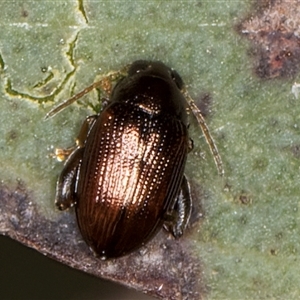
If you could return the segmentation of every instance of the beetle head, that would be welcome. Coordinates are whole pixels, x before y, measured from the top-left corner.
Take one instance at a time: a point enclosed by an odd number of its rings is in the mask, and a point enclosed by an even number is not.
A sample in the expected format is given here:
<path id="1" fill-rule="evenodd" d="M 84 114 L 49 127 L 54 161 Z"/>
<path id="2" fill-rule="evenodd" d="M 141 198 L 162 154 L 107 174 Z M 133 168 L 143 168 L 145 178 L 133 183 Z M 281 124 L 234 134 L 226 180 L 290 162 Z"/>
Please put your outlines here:
<path id="1" fill-rule="evenodd" d="M 179 90 L 181 90 L 182 89 L 184 84 L 183 81 L 177 72 L 159 61 L 158 61 L 136 60 L 138 61 L 133 62 L 129 69 L 128 74 L 129 76 L 133 76 L 140 73 L 147 74 L 151 76 L 156 76 L 164 79 L 168 81 L 171 79 L 175 83 Z"/>

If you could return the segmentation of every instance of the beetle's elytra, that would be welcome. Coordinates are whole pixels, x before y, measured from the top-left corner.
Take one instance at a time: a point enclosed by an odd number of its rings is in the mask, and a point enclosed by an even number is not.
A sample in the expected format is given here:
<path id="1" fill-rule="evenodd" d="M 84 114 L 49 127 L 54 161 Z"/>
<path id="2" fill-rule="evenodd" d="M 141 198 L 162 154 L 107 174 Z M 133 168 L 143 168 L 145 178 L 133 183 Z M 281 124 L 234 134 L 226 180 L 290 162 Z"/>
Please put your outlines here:
<path id="1" fill-rule="evenodd" d="M 188 183 L 184 175 L 184 171 L 187 155 L 191 147 L 189 136 L 186 109 L 188 105 L 195 113 L 214 155 L 217 165 L 221 169 L 221 161 L 216 148 L 210 136 L 200 111 L 195 112 L 194 104 L 184 91 L 183 81 L 176 72 L 160 62 L 136 61 L 129 68 L 126 76 L 119 80 L 110 95 L 109 103 L 98 115 L 90 117 L 84 123 L 76 146 L 71 152 L 57 183 L 56 204 L 60 210 L 75 205 L 78 224 L 83 237 L 92 250 L 103 259 L 118 257 L 127 254 L 145 244 L 163 225 L 168 220 L 168 227 L 175 237 L 181 236 L 188 222 L 191 209 L 191 200 Z M 81 92 L 81 96 L 96 86 L 95 84 Z M 61 109 L 56 107 L 49 115 Z M 72 102 L 80 96 L 75 96 L 68 103 Z M 119 77 L 114 74 L 111 78 Z M 67 105 L 62 103 L 61 108 Z"/>

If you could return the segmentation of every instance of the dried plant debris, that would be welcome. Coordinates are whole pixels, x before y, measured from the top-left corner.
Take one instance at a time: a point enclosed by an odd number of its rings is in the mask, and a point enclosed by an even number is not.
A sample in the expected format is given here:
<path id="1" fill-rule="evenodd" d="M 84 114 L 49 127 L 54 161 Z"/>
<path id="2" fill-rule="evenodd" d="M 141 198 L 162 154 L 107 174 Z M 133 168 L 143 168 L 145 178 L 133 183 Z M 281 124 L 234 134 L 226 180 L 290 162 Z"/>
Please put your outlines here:
<path id="1" fill-rule="evenodd" d="M 166 232 L 161 231 L 153 240 L 148 243 L 144 250 L 138 251 L 116 260 L 102 261 L 94 257 L 82 239 L 75 223 L 75 215 L 69 213 L 63 214 L 56 220 L 48 220 L 41 214 L 35 204 L 36 202 L 32 194 L 20 180 L 16 187 L 12 188 L 0 183 L 0 234 L 6 235 L 46 255 L 75 268 L 90 274 L 124 284 L 130 287 L 161 299 L 201 299 L 208 292 L 201 275 L 202 271 L 199 261 L 191 255 L 188 244 L 169 238 Z"/>
<path id="2" fill-rule="evenodd" d="M 256 14 L 248 18 L 238 25 L 238 30 L 241 34 L 246 36 L 252 41 L 253 45 L 251 53 L 255 56 L 255 69 L 256 73 L 259 77 L 269 79 L 278 77 L 285 78 L 295 77 L 299 70 L 300 66 L 300 0 L 288 1 L 290 0 L 270 0 L 256 3 L 256 7 L 260 8 L 256 10 Z"/>

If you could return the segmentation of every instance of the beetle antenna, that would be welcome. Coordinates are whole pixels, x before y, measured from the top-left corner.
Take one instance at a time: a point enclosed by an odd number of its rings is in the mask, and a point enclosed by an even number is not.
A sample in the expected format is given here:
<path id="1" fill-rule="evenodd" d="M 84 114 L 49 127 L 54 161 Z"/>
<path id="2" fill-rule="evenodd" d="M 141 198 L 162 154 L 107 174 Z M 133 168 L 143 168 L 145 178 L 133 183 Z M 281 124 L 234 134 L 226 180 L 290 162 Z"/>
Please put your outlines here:
<path id="1" fill-rule="evenodd" d="M 185 87 L 184 87 L 182 91 L 190 108 L 192 111 L 194 116 L 196 117 L 197 121 L 200 126 L 205 138 L 207 143 L 214 158 L 215 163 L 218 170 L 219 175 L 222 176 L 224 175 L 224 170 L 222 160 L 215 142 L 214 141 L 211 135 L 208 127 L 202 114 L 200 110 L 196 105 L 194 101 L 189 94 Z"/>
<path id="2" fill-rule="evenodd" d="M 111 91 L 111 82 L 115 81 L 122 77 L 126 75 L 129 67 L 129 65 L 126 66 L 118 71 L 114 71 L 110 72 L 104 76 L 99 80 L 95 82 L 70 98 L 64 101 L 55 107 L 53 108 L 46 114 L 45 119 L 51 118 L 64 109 L 94 89 L 98 87 L 99 87 L 103 90 L 108 93 Z"/>

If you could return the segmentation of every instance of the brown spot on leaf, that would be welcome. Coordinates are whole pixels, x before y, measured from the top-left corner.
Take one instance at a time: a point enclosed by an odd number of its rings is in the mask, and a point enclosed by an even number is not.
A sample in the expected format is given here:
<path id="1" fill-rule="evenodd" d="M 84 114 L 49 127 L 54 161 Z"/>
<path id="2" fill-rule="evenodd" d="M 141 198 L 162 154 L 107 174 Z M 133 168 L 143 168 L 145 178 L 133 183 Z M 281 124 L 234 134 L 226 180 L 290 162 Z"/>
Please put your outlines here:
<path id="1" fill-rule="evenodd" d="M 197 106 L 200 110 L 203 116 L 203 117 L 207 117 L 210 113 L 211 115 L 212 99 L 212 98 L 210 94 L 208 93 L 203 93 L 194 99 L 195 102 Z"/>
<path id="2" fill-rule="evenodd" d="M 255 58 L 254 67 L 255 65 L 255 72 L 259 77 L 269 79 L 279 77 L 284 78 L 289 77 L 295 77 L 299 71 L 300 67 L 300 1 L 276 0 L 271 1 L 258 1 L 255 6 L 255 13 L 243 20 L 237 27 L 238 32 L 248 38 L 252 43 L 252 48 L 251 52 Z"/>
<path id="3" fill-rule="evenodd" d="M 238 195 L 238 199 L 241 204 L 248 205 L 252 203 L 252 199 L 250 194 L 244 191 L 243 191 Z"/>
<path id="4" fill-rule="evenodd" d="M 293 152 L 294 157 L 299 159 L 300 157 L 300 145 L 293 145 L 291 148 L 292 154 Z"/>
<path id="5" fill-rule="evenodd" d="M 21 14 L 23 18 L 24 16 L 24 18 L 28 17 L 29 14 L 27 10 L 22 10 Z"/>
<path id="6" fill-rule="evenodd" d="M 17 131 L 13 130 L 10 130 L 6 135 L 6 141 L 7 143 L 11 143 L 12 142 L 18 138 L 18 134 Z"/>

